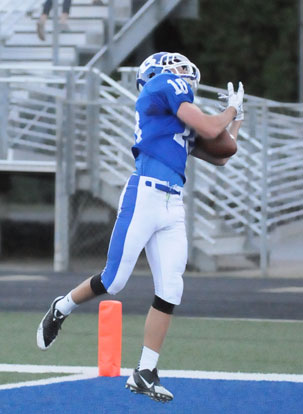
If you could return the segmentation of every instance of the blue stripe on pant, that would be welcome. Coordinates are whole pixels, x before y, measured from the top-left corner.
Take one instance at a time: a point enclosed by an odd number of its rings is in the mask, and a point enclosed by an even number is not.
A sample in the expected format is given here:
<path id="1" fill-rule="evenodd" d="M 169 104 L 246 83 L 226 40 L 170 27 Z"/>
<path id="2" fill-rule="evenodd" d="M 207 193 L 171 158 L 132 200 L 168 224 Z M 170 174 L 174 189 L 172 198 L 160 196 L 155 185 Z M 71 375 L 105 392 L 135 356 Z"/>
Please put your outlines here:
<path id="1" fill-rule="evenodd" d="M 132 219 L 136 204 L 137 194 L 138 190 L 139 176 L 135 175 L 132 175 L 129 180 L 127 185 L 116 222 L 113 230 L 109 247 L 106 266 L 101 275 L 103 285 L 107 290 L 114 280 L 120 264 L 123 252 L 127 232 Z"/>

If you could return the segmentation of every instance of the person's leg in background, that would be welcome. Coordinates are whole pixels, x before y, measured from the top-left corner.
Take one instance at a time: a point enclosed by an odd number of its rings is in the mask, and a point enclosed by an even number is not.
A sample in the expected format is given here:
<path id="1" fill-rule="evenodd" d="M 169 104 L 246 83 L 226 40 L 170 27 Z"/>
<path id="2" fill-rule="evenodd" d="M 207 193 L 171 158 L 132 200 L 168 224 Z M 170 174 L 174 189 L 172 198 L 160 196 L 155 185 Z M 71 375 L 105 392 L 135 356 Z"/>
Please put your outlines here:
<path id="1" fill-rule="evenodd" d="M 59 26 L 60 31 L 68 31 L 69 29 L 69 25 L 68 27 L 67 21 L 69 17 L 71 5 L 71 0 L 64 0 L 63 5 L 62 13 L 60 17 Z"/>
<path id="2" fill-rule="evenodd" d="M 45 31 L 45 25 L 50 13 L 50 11 L 52 8 L 53 4 L 52 0 L 46 0 L 45 4 L 44 2 L 42 13 L 37 24 L 37 34 L 40 40 L 44 41 L 46 40 Z M 68 28 L 67 21 L 69 16 L 71 5 L 71 0 L 64 0 L 63 5 L 62 13 L 60 17 L 59 24 L 59 30 L 61 31 L 65 31 L 69 30 L 69 26 Z"/>
<path id="3" fill-rule="evenodd" d="M 43 6 L 42 14 L 41 15 L 38 22 L 37 23 L 37 32 L 39 39 L 44 41 L 45 39 L 45 24 L 48 18 L 50 11 L 52 7 L 52 0 L 46 0 Z"/>

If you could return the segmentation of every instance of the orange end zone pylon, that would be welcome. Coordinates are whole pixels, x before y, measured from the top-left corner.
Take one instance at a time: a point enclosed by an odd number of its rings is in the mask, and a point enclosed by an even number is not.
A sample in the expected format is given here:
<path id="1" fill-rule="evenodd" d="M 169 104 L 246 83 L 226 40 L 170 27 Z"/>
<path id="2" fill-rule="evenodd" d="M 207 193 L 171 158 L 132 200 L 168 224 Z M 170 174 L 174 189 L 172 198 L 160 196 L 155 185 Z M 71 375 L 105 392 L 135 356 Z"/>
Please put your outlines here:
<path id="1" fill-rule="evenodd" d="M 109 300 L 105 301 L 101 301 L 99 305 L 98 339 L 98 362 L 99 376 L 110 376 L 108 377 L 120 376 L 122 345 L 122 304 L 120 301 Z"/>

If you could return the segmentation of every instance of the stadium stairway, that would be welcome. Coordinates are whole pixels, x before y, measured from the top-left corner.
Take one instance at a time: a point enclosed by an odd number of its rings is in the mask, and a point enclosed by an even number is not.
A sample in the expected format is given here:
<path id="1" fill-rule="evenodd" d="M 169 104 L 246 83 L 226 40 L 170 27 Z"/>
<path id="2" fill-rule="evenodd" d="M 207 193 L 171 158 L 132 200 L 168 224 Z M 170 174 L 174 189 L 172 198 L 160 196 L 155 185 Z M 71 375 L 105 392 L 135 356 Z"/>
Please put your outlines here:
<path id="1" fill-rule="evenodd" d="M 198 12 L 198 0 L 168 0 L 164 2 L 160 0 L 150 0 L 146 1 L 138 0 L 103 0 L 100 4 L 96 4 L 91 0 L 81 0 L 72 4 L 68 21 L 68 29 L 54 36 L 54 26 L 51 14 L 45 25 L 46 41 L 39 40 L 36 30 L 37 22 L 41 14 L 43 1 L 24 0 L 23 5 L 20 4 L 21 0 L 4 0 L 4 4 L 0 8 L 0 59 L 2 63 L 37 65 L 46 66 L 53 63 L 60 66 L 71 66 L 88 64 L 108 74 L 118 67 L 125 58 L 172 12 L 177 17 L 197 18 Z M 61 12 L 61 0 L 58 7 L 58 16 Z M 58 43 L 58 48 L 53 47 Z"/>
<path id="2" fill-rule="evenodd" d="M 43 66 L 51 64 L 53 60 L 53 28 L 52 13 L 46 23 L 46 40 L 42 41 L 38 38 L 36 30 L 37 23 L 42 11 L 43 0 L 34 2 L 28 2 L 28 8 L 23 10 L 23 14 L 19 13 L 18 17 L 12 21 L 13 25 L 9 30 L 6 26 L 1 30 L 0 34 L 2 41 L 0 52 L 0 59 L 2 63 L 12 63 L 10 64 L 22 63 L 33 64 Z M 106 31 L 106 27 L 108 19 L 108 1 L 104 0 L 101 5 L 94 4 L 92 0 L 83 0 L 72 3 L 68 24 L 69 30 L 59 33 L 59 59 L 57 64 L 70 66 L 79 64 L 79 55 L 82 53 L 88 53 L 90 57 L 95 54 L 105 43 Z M 131 0 L 121 0 L 115 4 L 115 24 L 118 29 L 131 17 Z M 14 11 L 14 4 L 17 0 L 12 0 L 8 6 L 3 5 L 2 14 L 4 20 L 5 14 L 5 10 L 8 16 L 16 15 L 18 9 Z M 58 8 L 59 16 L 61 12 L 61 0 Z"/>

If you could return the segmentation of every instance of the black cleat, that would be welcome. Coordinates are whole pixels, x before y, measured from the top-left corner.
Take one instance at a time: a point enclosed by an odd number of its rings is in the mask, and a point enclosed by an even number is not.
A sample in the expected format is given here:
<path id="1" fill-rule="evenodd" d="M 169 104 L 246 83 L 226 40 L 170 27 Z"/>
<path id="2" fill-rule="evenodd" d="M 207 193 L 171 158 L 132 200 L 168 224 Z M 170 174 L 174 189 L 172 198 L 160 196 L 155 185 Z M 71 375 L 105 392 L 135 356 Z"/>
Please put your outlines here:
<path id="1" fill-rule="evenodd" d="M 167 402 L 173 400 L 173 394 L 171 393 L 160 384 L 160 380 L 158 376 L 157 368 L 154 368 L 153 371 L 147 369 L 139 371 L 138 369 L 135 369 L 131 376 L 128 379 L 126 383 L 126 388 L 135 393 L 139 393 L 147 395 L 152 399 L 156 401 L 163 402 Z"/>
<path id="2" fill-rule="evenodd" d="M 55 299 L 52 303 L 49 310 L 45 315 L 39 325 L 37 332 L 37 343 L 38 347 L 42 350 L 47 350 L 53 343 L 56 339 L 58 334 L 59 329 L 61 329 L 62 322 L 67 318 L 62 313 L 55 309 L 56 303 L 64 297 L 60 296 Z"/>

